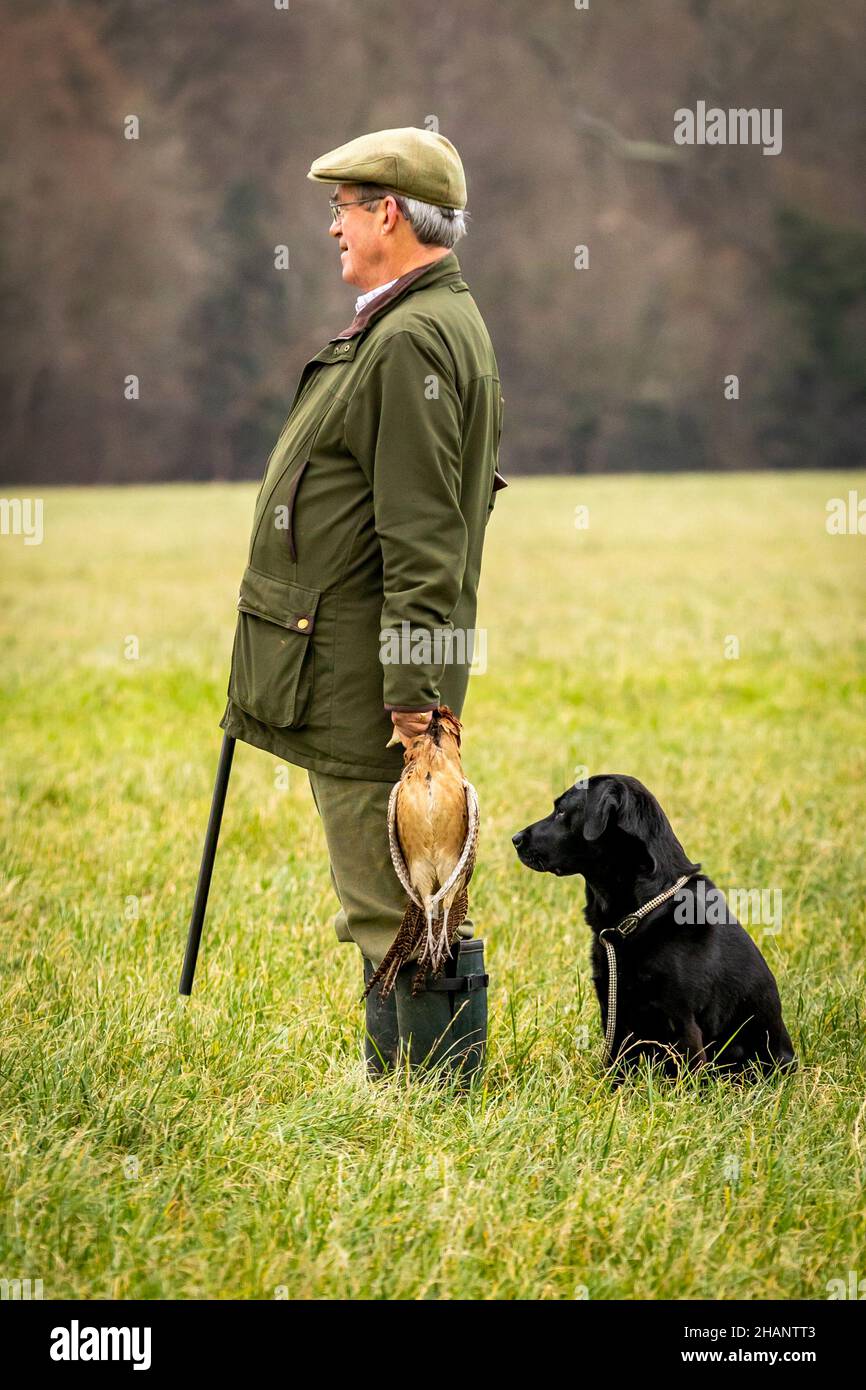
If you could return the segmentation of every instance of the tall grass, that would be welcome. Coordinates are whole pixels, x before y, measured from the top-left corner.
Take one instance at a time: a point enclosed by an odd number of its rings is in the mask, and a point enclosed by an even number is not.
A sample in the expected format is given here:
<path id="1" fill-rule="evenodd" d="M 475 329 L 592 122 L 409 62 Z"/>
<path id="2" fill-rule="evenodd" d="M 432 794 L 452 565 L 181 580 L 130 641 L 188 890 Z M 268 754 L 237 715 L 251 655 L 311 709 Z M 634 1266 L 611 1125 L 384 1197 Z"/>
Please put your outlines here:
<path id="1" fill-rule="evenodd" d="M 864 1098 L 864 537 L 827 535 L 824 503 L 859 480 L 816 475 L 517 480 L 499 497 L 489 530 L 478 623 L 487 629 L 488 669 L 470 682 L 463 753 L 482 805 L 482 842 L 471 898 L 491 977 L 489 1066 L 468 1098 L 406 1074 L 372 1086 L 361 1067 L 361 963 L 356 948 L 336 942 L 325 844 L 305 775 L 243 745 L 237 751 L 195 994 L 180 1002 L 176 985 L 218 747 L 238 578 L 243 567 L 254 488 L 241 486 L 47 492 L 43 545 L 0 537 L 4 639 L 2 783 L 2 1277 L 42 1278 L 46 1297 L 644 1298 L 827 1297 L 826 1282 L 863 1268 L 866 1105 Z M 616 1092 L 604 1081 L 580 880 L 533 875 L 516 862 L 509 835 L 540 815 L 580 768 L 636 774 L 659 796 L 687 850 L 720 885 L 782 890 L 782 930 L 749 925 L 776 974 L 801 1066 L 796 1076 L 745 1087 L 717 1079 L 664 1082 L 645 1070 Z M 589 506 L 589 529 L 574 528 L 575 505 Z"/>

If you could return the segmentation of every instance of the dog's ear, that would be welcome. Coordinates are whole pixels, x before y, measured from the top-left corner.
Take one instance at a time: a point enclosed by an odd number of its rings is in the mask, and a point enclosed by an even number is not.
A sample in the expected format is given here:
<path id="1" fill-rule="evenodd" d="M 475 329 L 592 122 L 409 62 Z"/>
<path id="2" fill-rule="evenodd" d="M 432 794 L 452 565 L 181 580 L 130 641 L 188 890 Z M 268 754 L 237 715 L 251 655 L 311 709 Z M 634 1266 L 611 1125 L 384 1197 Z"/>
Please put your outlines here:
<path id="1" fill-rule="evenodd" d="M 637 790 L 625 783 L 622 788 L 623 795 L 617 820 L 620 829 L 639 840 L 646 850 L 651 860 L 653 872 L 657 871 L 669 847 L 668 841 L 674 839 L 673 834 L 661 808 L 649 792 L 642 788 Z"/>
<path id="2" fill-rule="evenodd" d="M 598 840 L 607 828 L 611 813 L 616 812 L 617 821 L 622 803 L 622 786 L 608 779 L 588 791 L 587 806 L 584 822 L 583 833 L 585 841 L 593 841 Z"/>
<path id="3" fill-rule="evenodd" d="M 644 847 L 651 861 L 654 873 L 666 863 L 679 870 L 681 863 L 688 863 L 684 852 L 659 804 L 646 788 L 625 779 L 609 778 L 591 791 L 588 799 L 584 830 L 584 838 L 593 842 L 602 835 L 612 819 L 619 829 L 638 840 Z"/>
<path id="4" fill-rule="evenodd" d="M 647 843 L 658 833 L 658 817 L 653 814 L 653 801 L 649 794 L 640 797 L 627 782 L 609 777 L 589 795 L 584 828 L 584 838 L 591 841 L 597 840 L 606 830 L 612 816 L 616 825 L 625 832 Z"/>

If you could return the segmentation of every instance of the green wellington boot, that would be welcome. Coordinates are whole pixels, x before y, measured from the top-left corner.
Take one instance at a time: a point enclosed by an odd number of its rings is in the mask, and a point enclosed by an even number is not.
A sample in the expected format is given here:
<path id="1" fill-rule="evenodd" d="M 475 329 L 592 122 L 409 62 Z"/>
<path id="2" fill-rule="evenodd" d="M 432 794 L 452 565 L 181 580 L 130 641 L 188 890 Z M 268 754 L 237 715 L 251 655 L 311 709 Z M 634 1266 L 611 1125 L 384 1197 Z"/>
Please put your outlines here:
<path id="1" fill-rule="evenodd" d="M 394 1069 L 397 1060 L 399 1036 L 396 999 L 394 993 L 382 1003 L 377 987 L 366 998 L 365 1038 L 364 1051 L 368 1076 L 378 1077 Z M 364 982 L 368 984 L 374 972 L 373 962 L 364 956 Z"/>
<path id="2" fill-rule="evenodd" d="M 411 961 L 400 969 L 395 986 L 396 1004 L 401 1052 L 409 1057 L 410 1069 L 442 1067 L 443 1076 L 459 1074 L 462 1083 L 466 1083 L 483 1067 L 487 1038 L 487 995 L 488 975 L 484 973 L 483 942 L 475 937 L 455 944 L 442 977 L 435 979 L 428 973 L 426 989 L 413 999 L 410 988 L 418 965 Z"/>

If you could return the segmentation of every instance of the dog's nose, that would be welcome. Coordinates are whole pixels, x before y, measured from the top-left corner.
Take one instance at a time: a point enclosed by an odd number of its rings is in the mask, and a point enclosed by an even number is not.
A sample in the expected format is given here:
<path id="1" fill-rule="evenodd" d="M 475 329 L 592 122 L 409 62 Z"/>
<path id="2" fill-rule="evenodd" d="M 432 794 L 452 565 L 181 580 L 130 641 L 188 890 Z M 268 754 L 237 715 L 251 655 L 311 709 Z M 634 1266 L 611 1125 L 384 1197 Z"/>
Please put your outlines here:
<path id="1" fill-rule="evenodd" d="M 516 848 L 519 848 L 525 836 L 526 831 L 521 831 L 512 836 L 512 842 Z"/>

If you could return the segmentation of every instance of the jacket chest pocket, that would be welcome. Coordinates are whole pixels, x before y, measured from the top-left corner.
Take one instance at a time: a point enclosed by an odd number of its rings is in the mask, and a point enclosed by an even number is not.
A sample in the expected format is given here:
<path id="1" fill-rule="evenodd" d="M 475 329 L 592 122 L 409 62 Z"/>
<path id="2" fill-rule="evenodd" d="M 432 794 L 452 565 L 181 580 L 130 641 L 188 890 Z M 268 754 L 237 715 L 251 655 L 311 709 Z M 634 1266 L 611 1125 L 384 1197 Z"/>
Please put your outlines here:
<path id="1" fill-rule="evenodd" d="M 321 591 L 269 576 L 248 566 L 242 579 L 238 604 L 239 613 L 234 643 L 228 696 L 242 709 L 263 723 L 278 728 L 303 727 L 310 702 L 314 678 L 314 654 L 311 641 Z"/>

